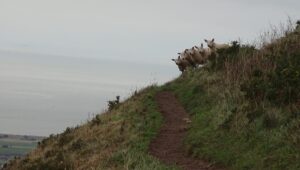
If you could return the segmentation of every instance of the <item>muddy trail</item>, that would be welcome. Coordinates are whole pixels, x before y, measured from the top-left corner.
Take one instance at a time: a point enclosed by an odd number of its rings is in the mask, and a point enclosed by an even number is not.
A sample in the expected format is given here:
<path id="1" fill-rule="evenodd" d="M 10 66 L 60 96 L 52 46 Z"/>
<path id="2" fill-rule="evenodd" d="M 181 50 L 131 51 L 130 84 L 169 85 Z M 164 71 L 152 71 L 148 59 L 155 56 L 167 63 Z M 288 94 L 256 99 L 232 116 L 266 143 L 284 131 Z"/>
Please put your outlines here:
<path id="1" fill-rule="evenodd" d="M 170 92 L 160 92 L 156 94 L 155 99 L 159 107 L 159 110 L 163 116 L 164 120 L 163 124 L 158 134 L 154 140 L 150 143 L 149 153 L 163 162 L 169 165 L 176 165 L 181 168 L 185 170 L 218 170 L 224 168 L 217 168 L 212 164 L 208 162 L 194 158 L 188 156 L 185 152 L 183 146 L 183 140 L 186 134 L 190 121 L 188 113 L 184 109 L 174 95 Z"/>

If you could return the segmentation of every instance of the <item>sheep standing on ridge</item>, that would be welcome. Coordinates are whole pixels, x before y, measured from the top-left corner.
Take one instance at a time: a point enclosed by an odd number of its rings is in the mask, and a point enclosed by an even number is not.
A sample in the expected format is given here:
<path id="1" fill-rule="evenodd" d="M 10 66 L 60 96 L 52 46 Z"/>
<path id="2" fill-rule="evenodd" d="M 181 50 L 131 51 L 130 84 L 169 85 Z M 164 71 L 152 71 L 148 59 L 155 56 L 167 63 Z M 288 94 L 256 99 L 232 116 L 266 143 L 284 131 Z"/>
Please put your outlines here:
<path id="1" fill-rule="evenodd" d="M 188 66 L 190 66 L 189 60 L 188 62 L 185 58 L 180 58 L 180 57 L 179 55 L 177 59 L 172 59 L 172 62 L 173 60 L 178 67 L 181 72 L 184 72 Z"/>
<path id="2" fill-rule="evenodd" d="M 208 40 L 204 39 L 204 40 L 207 44 L 207 45 L 210 49 L 212 54 L 211 55 L 211 56 L 215 56 L 216 57 L 215 59 L 215 63 L 218 63 L 219 53 L 218 55 L 218 50 L 225 49 L 231 48 L 230 47 L 230 45 L 228 44 L 219 44 L 214 42 L 214 37 L 212 40 Z"/>
<path id="3" fill-rule="evenodd" d="M 201 55 L 202 56 L 202 60 L 203 60 L 205 64 L 209 58 L 212 54 L 212 50 L 209 48 L 204 48 L 202 42 L 200 47 L 196 47 Z"/>
<path id="4" fill-rule="evenodd" d="M 184 52 L 183 52 L 177 54 L 182 58 L 180 59 L 184 59 L 188 61 L 190 65 L 194 68 L 196 67 L 196 64 L 194 59 L 192 55 L 191 56 L 192 49 L 185 49 Z"/>
<path id="5" fill-rule="evenodd" d="M 215 52 L 220 49 L 226 49 L 230 47 L 230 45 L 226 44 L 219 44 L 214 42 L 214 38 L 211 40 L 204 39 L 205 43 L 206 42 L 208 47 L 214 52 Z"/>
<path id="6" fill-rule="evenodd" d="M 191 50 L 190 54 L 193 58 L 196 63 L 197 64 L 201 65 L 205 64 L 206 61 L 201 53 L 200 54 L 199 47 L 195 46 L 192 48 L 192 52 Z"/>
<path id="7" fill-rule="evenodd" d="M 206 40 L 205 38 L 205 42 L 207 43 L 208 48 L 204 48 L 202 43 L 200 47 L 195 46 L 189 49 L 186 49 L 182 52 L 177 54 L 179 55 L 177 59 L 172 59 L 176 64 L 181 72 L 184 72 L 187 68 L 187 67 L 191 66 L 195 68 L 197 65 L 201 65 L 206 64 L 209 58 L 211 57 L 215 57 L 217 63 L 217 58 L 218 56 L 217 51 L 221 49 L 226 49 L 230 47 L 230 45 L 226 44 L 218 44 L 214 42 L 214 38 L 211 40 Z"/>

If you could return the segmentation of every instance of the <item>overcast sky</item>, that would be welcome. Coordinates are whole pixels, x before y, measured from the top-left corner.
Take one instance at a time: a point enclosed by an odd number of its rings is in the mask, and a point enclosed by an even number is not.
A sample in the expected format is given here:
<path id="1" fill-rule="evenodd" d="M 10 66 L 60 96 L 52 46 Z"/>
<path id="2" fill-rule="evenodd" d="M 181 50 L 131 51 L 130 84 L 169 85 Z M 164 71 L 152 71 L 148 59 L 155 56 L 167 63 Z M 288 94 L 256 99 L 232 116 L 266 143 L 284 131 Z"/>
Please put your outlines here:
<path id="1" fill-rule="evenodd" d="M 281 22 L 285 22 L 288 15 L 293 19 L 300 18 L 300 0 L 222 0 L 154 0 L 148 1 L 136 0 L 24 0 L 0 0 L 0 50 L 18 50 L 16 51 L 82 57 L 110 58 L 126 60 L 139 60 L 161 62 L 169 62 L 168 58 L 172 57 L 180 50 L 202 42 L 204 38 L 214 37 L 218 41 L 230 41 L 239 38 L 246 42 L 251 42 L 255 39 L 272 24 L 277 25 Z"/>
<path id="2" fill-rule="evenodd" d="M 176 57 L 177 52 L 202 43 L 204 38 L 214 38 L 218 42 L 228 42 L 239 39 L 251 43 L 258 39 L 260 34 L 269 29 L 271 25 L 278 25 L 286 22 L 289 16 L 294 21 L 300 18 L 300 0 L 171 0 L 73 0 L 0 0 L 0 133 L 30 134 L 45 135 L 60 132 L 68 126 L 73 126 L 86 120 L 91 113 L 99 113 L 106 105 L 106 101 L 120 94 L 124 98 L 135 89 L 153 83 L 163 83 L 172 79 L 179 75 L 178 69 L 170 59 Z"/>

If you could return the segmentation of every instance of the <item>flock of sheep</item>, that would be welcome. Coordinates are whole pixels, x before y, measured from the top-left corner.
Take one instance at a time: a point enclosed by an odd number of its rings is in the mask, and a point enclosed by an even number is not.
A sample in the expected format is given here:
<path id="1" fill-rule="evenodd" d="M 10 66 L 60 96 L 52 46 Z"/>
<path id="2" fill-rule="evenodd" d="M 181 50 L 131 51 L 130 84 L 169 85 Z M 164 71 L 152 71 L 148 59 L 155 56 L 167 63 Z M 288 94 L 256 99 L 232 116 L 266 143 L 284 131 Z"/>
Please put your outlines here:
<path id="1" fill-rule="evenodd" d="M 217 50 L 229 48 L 231 46 L 228 44 L 223 44 L 215 43 L 214 39 L 210 40 L 208 40 L 204 39 L 204 40 L 207 44 L 208 47 L 206 48 L 203 47 L 203 43 L 202 42 L 200 47 L 196 46 L 193 47 L 189 49 L 186 49 L 182 52 L 177 54 L 179 55 L 177 59 L 172 59 L 178 67 L 181 72 L 183 72 L 189 67 L 197 67 L 198 65 L 202 65 L 206 64 L 210 56 L 215 55 L 217 56 Z"/>

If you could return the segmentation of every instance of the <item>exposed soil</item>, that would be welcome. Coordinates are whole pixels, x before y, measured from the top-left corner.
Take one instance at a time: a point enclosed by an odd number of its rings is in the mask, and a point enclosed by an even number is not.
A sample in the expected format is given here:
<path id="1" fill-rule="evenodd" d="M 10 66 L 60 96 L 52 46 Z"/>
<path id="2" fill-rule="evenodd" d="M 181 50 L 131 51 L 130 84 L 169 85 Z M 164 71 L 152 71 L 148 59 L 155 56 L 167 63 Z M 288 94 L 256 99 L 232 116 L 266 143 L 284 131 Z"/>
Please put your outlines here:
<path id="1" fill-rule="evenodd" d="M 156 157 L 163 162 L 170 165 L 176 165 L 180 167 L 185 170 L 208 170 L 223 169 L 216 167 L 212 164 L 208 162 L 191 157 L 186 154 L 183 147 L 183 140 L 190 122 L 189 116 L 174 95 L 170 92 L 160 92 L 156 94 L 155 98 L 164 119 L 164 121 L 159 133 L 155 139 L 151 142 L 149 150 L 150 154 Z"/>

